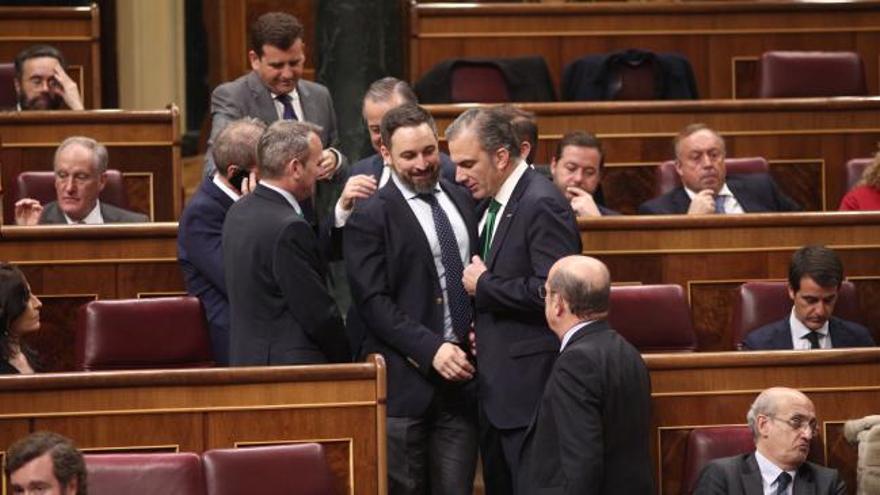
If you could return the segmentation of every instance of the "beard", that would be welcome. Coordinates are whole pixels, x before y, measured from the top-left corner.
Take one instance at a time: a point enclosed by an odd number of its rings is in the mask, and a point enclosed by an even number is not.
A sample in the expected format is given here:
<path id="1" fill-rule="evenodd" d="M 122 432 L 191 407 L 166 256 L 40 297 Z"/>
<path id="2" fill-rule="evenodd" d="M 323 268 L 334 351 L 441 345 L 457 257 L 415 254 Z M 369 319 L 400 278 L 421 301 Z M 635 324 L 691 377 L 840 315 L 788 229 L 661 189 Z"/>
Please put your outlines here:
<path id="1" fill-rule="evenodd" d="M 421 175 L 415 178 L 410 174 L 397 173 L 398 176 L 402 182 L 419 194 L 430 194 L 434 192 L 439 179 L 440 171 L 440 167 L 438 162 L 437 166 L 433 167 L 427 174 Z"/>
<path id="2" fill-rule="evenodd" d="M 63 104 L 63 98 L 59 95 L 54 93 L 42 92 L 31 98 L 29 100 L 23 92 L 19 94 L 18 100 L 21 110 L 57 110 L 62 108 Z"/>

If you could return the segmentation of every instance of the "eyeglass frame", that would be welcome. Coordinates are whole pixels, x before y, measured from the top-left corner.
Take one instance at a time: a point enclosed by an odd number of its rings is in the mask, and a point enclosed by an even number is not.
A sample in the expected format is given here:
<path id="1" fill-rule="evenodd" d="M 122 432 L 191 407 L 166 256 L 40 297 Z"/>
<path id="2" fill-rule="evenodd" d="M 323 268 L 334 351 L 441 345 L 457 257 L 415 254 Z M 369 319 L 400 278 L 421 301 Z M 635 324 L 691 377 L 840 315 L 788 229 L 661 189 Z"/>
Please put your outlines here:
<path id="1" fill-rule="evenodd" d="M 793 431 L 805 431 L 805 426 L 809 427 L 812 436 L 816 435 L 818 431 L 818 421 L 814 418 L 806 423 L 798 416 L 787 419 L 780 418 L 772 414 L 766 414 L 765 416 L 773 420 L 778 420 L 788 425 Z"/>

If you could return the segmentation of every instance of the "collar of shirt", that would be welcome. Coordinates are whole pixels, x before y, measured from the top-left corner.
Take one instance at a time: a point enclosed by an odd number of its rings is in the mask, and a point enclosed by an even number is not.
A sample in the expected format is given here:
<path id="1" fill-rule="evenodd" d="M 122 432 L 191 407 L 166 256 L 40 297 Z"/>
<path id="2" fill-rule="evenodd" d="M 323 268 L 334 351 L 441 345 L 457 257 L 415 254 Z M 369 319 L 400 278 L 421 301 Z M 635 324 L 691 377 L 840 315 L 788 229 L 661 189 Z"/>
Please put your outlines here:
<path id="1" fill-rule="evenodd" d="M 562 338 L 559 352 L 561 353 L 564 350 L 568 343 L 575 334 L 583 328 L 597 320 L 587 320 L 576 323 L 573 327 L 566 331 Z"/>
<path id="2" fill-rule="evenodd" d="M 259 183 L 264 186 L 282 195 L 291 205 L 298 215 L 302 216 L 302 212 L 301 208 L 296 199 L 290 192 L 272 184 L 270 184 L 265 181 L 260 181 Z"/>
<path id="3" fill-rule="evenodd" d="M 104 220 L 100 208 L 100 201 L 96 199 L 96 203 L 94 207 L 83 219 L 84 220 L 78 222 L 73 220 L 65 214 L 64 215 L 67 224 L 103 224 Z"/>
<path id="4" fill-rule="evenodd" d="M 298 121 L 303 121 L 303 113 L 297 88 L 295 87 L 289 94 L 291 98 L 291 104 Z M 284 105 L 276 98 L 280 95 L 270 91 L 270 92 L 279 120 L 283 120 Z"/>
<path id="5" fill-rule="evenodd" d="M 241 197 L 240 194 L 231 188 L 220 179 L 219 172 L 215 172 L 211 181 L 222 191 L 234 201 L 237 201 Z"/>
<path id="6" fill-rule="evenodd" d="M 493 230 L 493 235 L 499 224 L 507 205 L 514 190 L 520 179 L 529 168 L 528 164 L 524 160 L 520 160 L 510 175 L 504 181 L 498 191 L 492 199 L 502 204 L 496 215 L 496 219 Z M 479 229 L 481 232 L 488 214 L 488 207 L 479 224 Z"/>
<path id="7" fill-rule="evenodd" d="M 776 494 L 776 481 L 780 474 L 784 471 L 756 450 L 755 456 L 761 475 L 764 494 Z M 792 481 L 789 485 L 785 493 L 791 494 L 797 472 L 795 471 L 785 471 L 792 477 Z"/>
<path id="8" fill-rule="evenodd" d="M 725 181 L 725 183 L 717 195 L 725 198 L 724 203 L 724 209 L 727 214 L 740 213 L 745 213 Z M 683 187 L 691 202 L 697 193 L 686 187 Z"/>
<path id="9" fill-rule="evenodd" d="M 792 308 L 789 319 L 793 349 L 798 350 L 802 350 L 811 349 L 811 345 L 808 339 L 803 338 L 812 331 L 803 324 L 796 316 L 794 306 Z M 819 343 L 821 349 L 827 349 L 831 348 L 830 341 L 828 337 L 829 327 L 829 321 L 827 321 L 816 331 L 820 336 Z"/>

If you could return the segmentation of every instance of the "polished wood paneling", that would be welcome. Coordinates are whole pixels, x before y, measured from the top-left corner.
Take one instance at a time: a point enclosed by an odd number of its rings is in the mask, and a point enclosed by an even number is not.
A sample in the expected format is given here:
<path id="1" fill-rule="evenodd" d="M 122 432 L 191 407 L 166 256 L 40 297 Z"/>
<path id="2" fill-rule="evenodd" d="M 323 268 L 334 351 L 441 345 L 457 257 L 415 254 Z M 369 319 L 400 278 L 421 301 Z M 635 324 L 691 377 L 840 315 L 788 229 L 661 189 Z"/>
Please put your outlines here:
<path id="1" fill-rule="evenodd" d="M 4 33 L 0 41 L 0 62 L 11 62 L 21 50 L 35 44 L 49 44 L 59 49 L 63 54 L 70 69 L 71 76 L 78 84 L 85 108 L 90 109 L 101 108 L 101 69 L 100 46 L 101 38 L 99 13 L 97 4 L 87 7 L 0 7 L 0 32 Z"/>
<path id="2" fill-rule="evenodd" d="M 653 404 L 652 412 L 653 434 L 651 444 L 654 451 L 660 494 L 680 494 L 685 455 L 686 433 L 698 426 L 744 424 L 746 411 L 760 390 L 774 386 L 787 386 L 800 389 L 814 401 L 825 444 L 825 452 L 820 453 L 829 466 L 840 470 L 851 490 L 855 485 L 855 448 L 845 444 L 841 438 L 840 423 L 875 413 L 880 407 L 880 349 L 849 349 L 845 350 L 675 354 L 656 354 L 643 356 L 651 373 Z"/>
<path id="3" fill-rule="evenodd" d="M 545 4 L 524 3 L 468 5 L 419 3 L 410 7 L 409 76 L 414 82 L 434 65 L 447 58 L 466 57 L 505 57 L 536 54 L 543 55 L 558 86 L 565 65 L 585 55 L 637 48 L 660 52 L 677 52 L 686 56 L 692 64 L 701 97 L 717 99 L 754 96 L 756 92 L 755 60 L 766 50 L 847 50 L 859 52 L 864 60 L 870 94 L 879 94 L 878 72 L 880 48 L 880 1 L 833 1 L 820 3 L 771 0 L 759 2 L 735 1 L 587 3 Z"/>
<path id="4" fill-rule="evenodd" d="M 0 136 L 2 140 L 0 185 L 8 193 L 17 175 L 23 171 L 52 169 L 54 151 L 63 140 L 74 135 L 84 135 L 95 139 L 107 147 L 109 154 L 109 167 L 121 170 L 128 186 L 131 208 L 146 214 L 155 221 L 172 221 L 177 219 L 182 209 L 183 192 L 180 149 L 179 110 L 173 104 L 169 109 L 158 111 L 128 111 L 114 110 L 71 112 L 0 112 Z M 10 194 L 4 194 L 3 201 L 4 216 L 3 221 L 6 225 L 14 223 L 14 203 Z"/>
<path id="5" fill-rule="evenodd" d="M 519 106 L 536 114 L 540 133 L 536 163 L 548 164 L 561 136 L 573 130 L 584 130 L 598 135 L 604 142 L 607 172 L 602 184 L 609 207 L 625 213 L 634 213 L 639 204 L 655 195 L 654 165 L 673 158 L 672 139 L 680 129 L 691 123 L 703 122 L 723 134 L 729 157 L 762 156 L 770 162 L 771 172 L 782 189 L 808 209 L 836 210 L 846 190 L 845 162 L 851 158 L 869 156 L 875 152 L 880 138 L 880 97 L 836 99 L 711 100 L 686 102 L 613 102 L 524 104 Z M 479 105 L 427 105 L 442 132 L 464 109 Z"/>
<path id="6" fill-rule="evenodd" d="M 361 364 L 251 368 L 78 373 L 0 377 L 0 445 L 6 446 L 29 431 L 48 429 L 73 438 L 80 447 L 89 450 L 170 450 L 197 452 L 218 448 L 245 448 L 250 445 L 295 442 L 319 442 L 327 445 L 328 457 L 340 494 L 367 494 L 386 493 L 385 438 L 385 372 L 383 358 L 376 356 Z"/>
<path id="7" fill-rule="evenodd" d="M 735 349 L 730 325 L 730 305 L 735 287 L 742 282 L 750 280 L 786 280 L 791 255 L 797 248 L 809 244 L 824 244 L 836 250 L 844 264 L 846 274 L 858 284 L 866 324 L 880 342 L 880 320 L 875 299 L 869 299 L 880 290 L 880 213 L 829 212 L 825 213 L 758 214 L 722 217 L 654 216 L 619 217 L 579 220 L 584 253 L 597 257 L 607 264 L 615 282 L 672 283 L 682 285 L 688 294 L 698 338 L 698 349 L 702 351 Z"/>

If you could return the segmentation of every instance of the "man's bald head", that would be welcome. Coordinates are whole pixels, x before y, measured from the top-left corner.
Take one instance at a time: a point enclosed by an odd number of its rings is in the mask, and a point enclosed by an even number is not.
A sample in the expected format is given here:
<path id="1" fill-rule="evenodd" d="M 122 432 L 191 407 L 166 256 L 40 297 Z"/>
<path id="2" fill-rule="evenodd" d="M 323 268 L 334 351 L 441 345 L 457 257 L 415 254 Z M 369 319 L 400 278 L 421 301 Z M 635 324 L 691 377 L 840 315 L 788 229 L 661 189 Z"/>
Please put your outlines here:
<path id="1" fill-rule="evenodd" d="M 568 311 L 574 317 L 580 320 L 587 320 L 604 319 L 607 315 L 609 305 L 610 289 L 610 275 L 606 266 L 599 260 L 591 257 L 579 255 L 573 255 L 558 260 L 549 271 L 547 282 L 547 298 L 552 294 L 557 294 L 565 301 Z"/>

